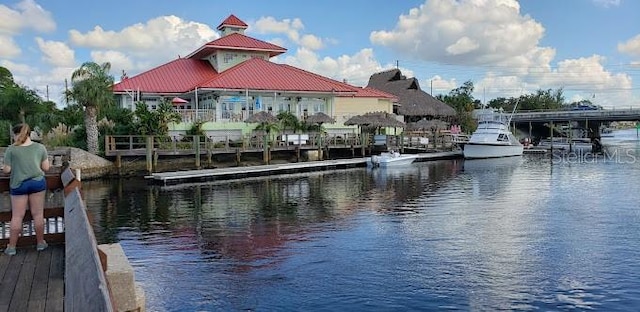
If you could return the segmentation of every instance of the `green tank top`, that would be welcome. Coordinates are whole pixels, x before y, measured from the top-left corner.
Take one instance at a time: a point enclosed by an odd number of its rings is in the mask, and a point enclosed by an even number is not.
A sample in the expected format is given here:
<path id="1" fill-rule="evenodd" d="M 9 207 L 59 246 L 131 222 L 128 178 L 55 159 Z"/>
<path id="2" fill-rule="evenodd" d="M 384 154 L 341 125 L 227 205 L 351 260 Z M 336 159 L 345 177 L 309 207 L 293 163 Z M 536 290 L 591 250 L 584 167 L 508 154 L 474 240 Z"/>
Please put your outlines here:
<path id="1" fill-rule="evenodd" d="M 45 174 L 41 168 L 41 164 L 48 156 L 45 146 L 34 141 L 32 144 L 25 146 L 21 146 L 11 145 L 7 147 L 4 157 L 4 164 L 11 166 L 10 179 L 10 187 L 13 189 L 20 187 L 21 183 L 26 180 L 31 179 L 42 180 Z"/>

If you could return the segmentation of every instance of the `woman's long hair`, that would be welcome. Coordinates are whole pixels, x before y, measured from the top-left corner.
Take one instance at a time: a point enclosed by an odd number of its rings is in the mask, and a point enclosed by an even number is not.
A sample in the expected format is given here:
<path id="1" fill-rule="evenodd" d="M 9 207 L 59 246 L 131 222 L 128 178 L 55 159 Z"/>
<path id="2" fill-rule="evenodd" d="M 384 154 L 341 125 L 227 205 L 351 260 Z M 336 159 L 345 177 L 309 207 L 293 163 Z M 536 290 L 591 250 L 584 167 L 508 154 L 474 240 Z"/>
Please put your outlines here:
<path id="1" fill-rule="evenodd" d="M 14 145 L 21 145 L 25 143 L 28 138 L 30 138 L 30 133 L 31 133 L 29 125 L 25 123 L 15 125 L 12 129 L 12 131 L 15 136 L 15 140 Z"/>

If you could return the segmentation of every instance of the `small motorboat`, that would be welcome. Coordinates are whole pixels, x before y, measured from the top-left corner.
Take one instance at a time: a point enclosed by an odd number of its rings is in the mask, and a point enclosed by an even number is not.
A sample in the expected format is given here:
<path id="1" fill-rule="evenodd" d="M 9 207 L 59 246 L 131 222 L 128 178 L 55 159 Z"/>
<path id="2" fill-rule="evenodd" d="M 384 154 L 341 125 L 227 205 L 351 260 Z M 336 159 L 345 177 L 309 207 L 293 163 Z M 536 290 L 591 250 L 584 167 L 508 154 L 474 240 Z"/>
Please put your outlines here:
<path id="1" fill-rule="evenodd" d="M 389 152 L 384 152 L 379 155 L 374 155 L 370 157 L 367 161 L 367 166 L 372 168 L 379 167 L 388 167 L 405 166 L 410 164 L 414 162 L 419 156 L 415 154 L 401 154 L 395 151 L 391 151 Z"/>

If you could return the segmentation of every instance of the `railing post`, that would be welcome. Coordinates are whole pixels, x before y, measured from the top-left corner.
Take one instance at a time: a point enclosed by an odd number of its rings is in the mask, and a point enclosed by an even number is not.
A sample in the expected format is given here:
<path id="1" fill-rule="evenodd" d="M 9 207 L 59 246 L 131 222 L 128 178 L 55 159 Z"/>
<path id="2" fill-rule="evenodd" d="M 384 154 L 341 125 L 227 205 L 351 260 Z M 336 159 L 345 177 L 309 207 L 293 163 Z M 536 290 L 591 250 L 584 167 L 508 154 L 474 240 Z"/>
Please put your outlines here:
<path id="1" fill-rule="evenodd" d="M 153 136 L 148 135 L 147 137 L 146 135 L 146 168 L 148 173 L 152 173 L 153 167 L 153 162 L 152 164 L 153 158 Z"/>
<path id="2" fill-rule="evenodd" d="M 200 169 L 200 140 L 199 142 L 200 137 L 199 135 L 195 135 L 194 134 L 193 139 L 195 146 L 195 164 L 196 168 Z"/>

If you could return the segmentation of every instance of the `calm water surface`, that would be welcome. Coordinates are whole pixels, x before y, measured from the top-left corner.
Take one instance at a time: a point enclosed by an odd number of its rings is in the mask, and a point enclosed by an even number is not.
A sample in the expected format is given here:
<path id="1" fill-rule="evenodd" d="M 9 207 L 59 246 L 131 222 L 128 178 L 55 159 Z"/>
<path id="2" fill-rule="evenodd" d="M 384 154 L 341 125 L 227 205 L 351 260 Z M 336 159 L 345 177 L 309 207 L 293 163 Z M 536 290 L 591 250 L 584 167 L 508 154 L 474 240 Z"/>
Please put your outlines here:
<path id="1" fill-rule="evenodd" d="M 86 182 L 83 187 L 87 205 L 94 217 L 96 234 L 101 243 L 120 242 L 134 267 L 136 278 L 145 288 L 149 311 L 341 311 L 527 310 L 560 311 L 572 310 L 631 311 L 640 306 L 640 149 L 634 130 L 617 132 L 616 137 L 604 139 L 610 145 L 607 157 L 535 156 L 495 160 L 422 162 L 403 169 L 354 169 L 210 183 L 160 187 L 133 180 Z"/>

